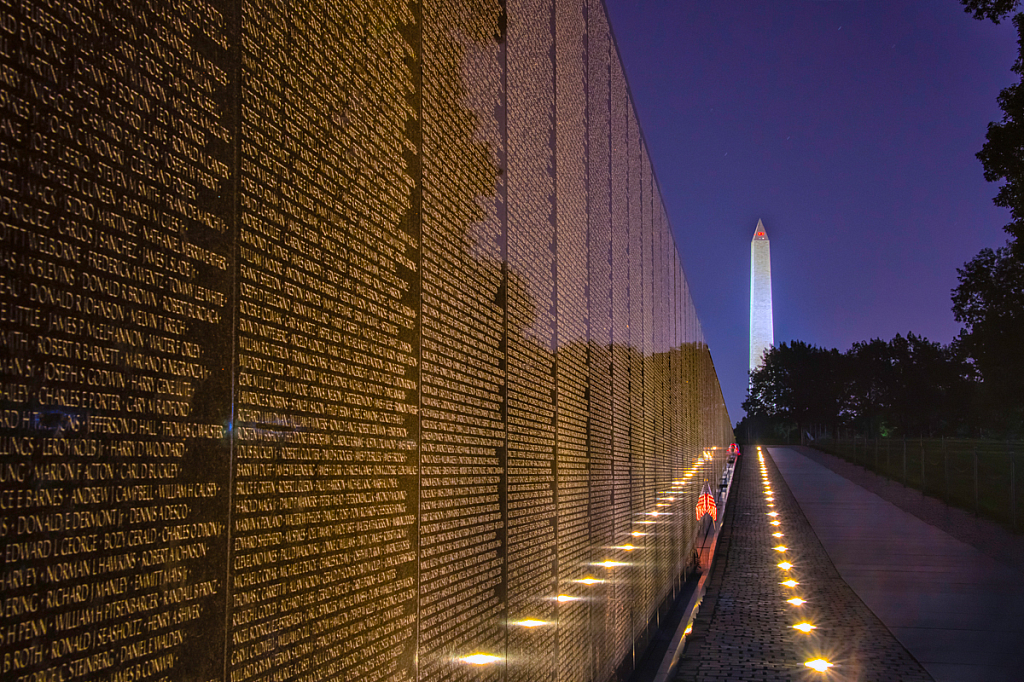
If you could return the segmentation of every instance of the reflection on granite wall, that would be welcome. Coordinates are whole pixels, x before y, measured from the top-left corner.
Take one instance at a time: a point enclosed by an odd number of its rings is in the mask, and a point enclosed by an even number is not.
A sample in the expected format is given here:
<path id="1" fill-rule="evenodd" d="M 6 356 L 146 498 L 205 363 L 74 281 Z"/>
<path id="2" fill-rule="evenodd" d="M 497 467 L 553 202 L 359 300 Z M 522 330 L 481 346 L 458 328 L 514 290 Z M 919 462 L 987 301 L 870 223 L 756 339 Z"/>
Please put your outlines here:
<path id="1" fill-rule="evenodd" d="M 523 680 L 600 681 L 620 678 L 648 640 L 650 621 L 687 565 L 694 536 L 693 505 L 702 479 L 716 480 L 732 433 L 601 0 L 437 0 L 378 2 L 24 0 L 0 6 L 0 674 L 11 681 Z"/>

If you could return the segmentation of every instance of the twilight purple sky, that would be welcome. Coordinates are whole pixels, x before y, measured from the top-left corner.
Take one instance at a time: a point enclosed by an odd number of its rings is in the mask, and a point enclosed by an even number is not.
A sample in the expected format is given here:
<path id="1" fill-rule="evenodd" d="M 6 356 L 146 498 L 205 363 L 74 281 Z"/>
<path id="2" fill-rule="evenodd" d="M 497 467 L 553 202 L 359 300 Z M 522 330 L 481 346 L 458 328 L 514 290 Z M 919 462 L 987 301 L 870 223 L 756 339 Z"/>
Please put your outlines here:
<path id="1" fill-rule="evenodd" d="M 1002 117 L 996 101 L 999 90 L 1017 80 L 1010 70 L 1017 53 L 1013 25 L 976 21 L 954 0 L 739 0 L 727 3 L 684 0 L 605 0 L 699 314 L 734 424 L 743 416 L 748 356 L 749 246 L 758 218 L 763 220 L 771 242 L 775 343 L 796 339 L 844 351 L 854 342 L 912 331 L 945 344 L 960 330 L 951 313 L 950 291 L 957 283 L 956 269 L 983 248 L 1003 245 L 1008 212 L 991 204 L 999 185 L 985 182 L 976 153 L 982 146 L 987 124 Z"/>

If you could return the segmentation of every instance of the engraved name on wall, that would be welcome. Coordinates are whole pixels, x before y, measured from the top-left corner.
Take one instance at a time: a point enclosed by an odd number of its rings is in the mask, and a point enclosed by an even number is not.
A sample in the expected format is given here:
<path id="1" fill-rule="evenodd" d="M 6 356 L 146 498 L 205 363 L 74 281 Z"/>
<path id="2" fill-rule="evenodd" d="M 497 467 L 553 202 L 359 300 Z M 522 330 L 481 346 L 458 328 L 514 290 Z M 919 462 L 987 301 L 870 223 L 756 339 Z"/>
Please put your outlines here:
<path id="1" fill-rule="evenodd" d="M 163 2 L 0 0 L 0 678 L 17 682 L 194 680 L 198 682 L 612 680 L 624 676 L 673 580 L 686 568 L 694 530 L 686 472 L 720 472 L 722 460 L 700 454 L 728 440 L 728 421 L 603 5 L 599 0 L 313 0 L 170 0 Z"/>
<path id="2" fill-rule="evenodd" d="M 211 3 L 107 4 L 71 0 L 63 3 L 12 3 L 0 9 L 0 290 L 0 415 L 0 642 L 0 675 L 10 680 L 217 678 L 223 666 L 218 651 L 193 656 L 204 640 L 222 640 L 227 539 L 227 468 L 230 404 L 232 204 L 229 200 L 234 134 L 228 108 L 231 38 L 225 16 Z"/>

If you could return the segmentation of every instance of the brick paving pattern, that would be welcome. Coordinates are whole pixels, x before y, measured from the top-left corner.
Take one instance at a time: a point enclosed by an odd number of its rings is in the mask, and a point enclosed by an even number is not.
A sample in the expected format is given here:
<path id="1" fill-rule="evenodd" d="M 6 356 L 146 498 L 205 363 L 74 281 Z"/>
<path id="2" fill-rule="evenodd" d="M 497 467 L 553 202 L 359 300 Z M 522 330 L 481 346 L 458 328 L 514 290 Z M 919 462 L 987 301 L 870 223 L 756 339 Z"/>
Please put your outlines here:
<path id="1" fill-rule="evenodd" d="M 716 563 L 676 675 L 675 682 L 739 682 L 760 680 L 901 681 L 911 682 L 933 680 L 840 577 L 769 456 L 765 456 L 775 507 L 767 507 L 756 450 L 741 457 L 718 546 Z M 803 662 L 821 657 L 835 665 L 824 675 L 806 667 Z M 818 627 L 807 635 L 791 627 L 802 620 Z M 777 529 L 769 524 L 768 512 L 775 510 L 781 523 Z M 785 601 L 797 595 L 808 602 L 801 607 L 792 606 Z M 800 583 L 795 589 L 779 584 L 790 577 Z M 787 572 L 777 567 L 784 559 L 795 565 Z M 790 549 L 783 553 L 771 549 L 781 543 Z M 783 533 L 782 539 L 771 536 L 777 530 Z"/>

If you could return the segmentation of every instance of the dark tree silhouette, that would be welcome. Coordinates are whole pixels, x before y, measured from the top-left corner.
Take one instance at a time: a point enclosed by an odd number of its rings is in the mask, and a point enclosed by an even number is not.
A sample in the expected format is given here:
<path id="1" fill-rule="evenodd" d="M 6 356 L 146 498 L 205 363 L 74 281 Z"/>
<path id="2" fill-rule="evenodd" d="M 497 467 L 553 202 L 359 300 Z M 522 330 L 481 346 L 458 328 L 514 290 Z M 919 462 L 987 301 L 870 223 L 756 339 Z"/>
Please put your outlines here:
<path id="1" fill-rule="evenodd" d="M 971 431 L 971 411 L 969 407 L 972 386 L 969 380 L 970 370 L 955 346 L 943 346 L 909 332 L 906 337 L 898 335 L 888 342 L 878 339 L 856 343 L 846 353 L 817 347 L 800 341 L 785 343 L 766 351 L 764 367 L 751 373 L 751 382 L 747 398 L 743 406 L 749 416 L 737 428 L 738 432 L 778 438 L 791 433 L 795 427 L 802 435 L 809 428 L 817 433 L 833 432 L 838 427 L 848 427 L 865 436 L 920 436 L 965 435 Z"/>
<path id="2" fill-rule="evenodd" d="M 1003 114 L 1002 121 L 989 123 L 985 143 L 976 156 L 982 163 L 986 180 L 991 182 L 1004 181 L 994 200 L 995 205 L 1010 209 L 1011 221 L 1005 228 L 1012 238 L 1011 245 L 1019 257 L 1024 257 L 1024 195 L 1024 82 L 1020 81 L 1001 90 L 997 99 Z M 1019 53 L 1011 71 L 1024 78 L 1024 14 L 1016 12 L 1021 0 L 960 0 L 965 9 L 977 19 L 988 19 L 997 24 L 1012 14 L 1012 20 L 1018 32 Z"/>
<path id="3" fill-rule="evenodd" d="M 751 386 L 743 406 L 747 412 L 774 424 L 793 423 L 801 434 L 810 423 L 824 425 L 830 430 L 839 424 L 846 409 L 846 399 L 844 357 L 835 349 L 828 350 L 795 340 L 769 349 L 765 355 L 765 363 L 762 368 L 751 373 Z"/>
<path id="4" fill-rule="evenodd" d="M 1015 11 L 1021 0 L 961 0 L 961 4 L 965 7 L 965 11 L 972 14 L 977 19 L 988 19 L 997 24 L 1008 15 Z"/>
<path id="5" fill-rule="evenodd" d="M 958 338 L 958 345 L 966 357 L 973 361 L 983 381 L 980 393 L 984 412 L 990 416 L 991 425 L 1011 431 L 1019 431 L 1024 423 L 1024 261 L 1013 256 L 1008 247 L 995 250 L 985 249 L 958 271 L 959 286 L 952 291 L 954 317 L 965 326 Z"/>

